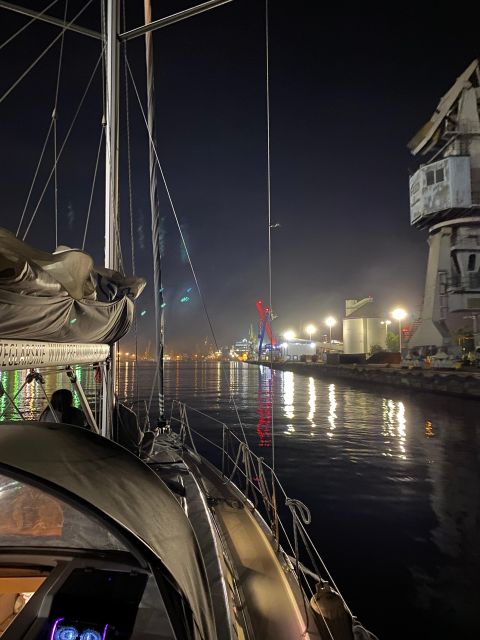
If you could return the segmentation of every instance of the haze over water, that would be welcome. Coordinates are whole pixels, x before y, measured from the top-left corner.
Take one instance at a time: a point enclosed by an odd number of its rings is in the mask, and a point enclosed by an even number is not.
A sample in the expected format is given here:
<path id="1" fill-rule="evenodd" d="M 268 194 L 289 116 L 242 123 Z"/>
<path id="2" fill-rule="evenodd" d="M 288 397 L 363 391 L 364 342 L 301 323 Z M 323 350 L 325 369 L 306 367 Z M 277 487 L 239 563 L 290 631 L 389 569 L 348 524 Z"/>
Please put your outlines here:
<path id="1" fill-rule="evenodd" d="M 234 396 L 245 430 L 255 452 L 271 462 L 272 414 L 275 437 L 276 470 L 289 496 L 304 501 L 313 513 L 309 532 L 355 615 L 381 639 L 430 638 L 438 640 L 478 638 L 478 605 L 480 594 L 480 433 L 477 401 L 379 388 L 354 388 L 342 382 L 319 380 L 278 371 L 271 374 L 268 368 L 236 363 L 166 363 L 165 391 L 167 400 L 176 397 L 232 426 L 238 422 L 229 397 Z M 134 362 L 120 367 L 120 397 L 149 400 L 154 364 L 140 363 L 136 377 Z M 44 404 L 41 392 L 30 389 L 19 403 L 27 419 L 35 418 Z M 192 412 L 189 423 L 213 438 L 215 427 Z M 19 386 L 25 374 L 2 374 L 2 382 L 10 393 Z M 47 394 L 67 383 L 60 375 L 46 376 Z M 86 390 L 93 391 L 92 375 L 83 376 Z M 0 399 L 0 412 L 8 407 L 4 397 Z"/>

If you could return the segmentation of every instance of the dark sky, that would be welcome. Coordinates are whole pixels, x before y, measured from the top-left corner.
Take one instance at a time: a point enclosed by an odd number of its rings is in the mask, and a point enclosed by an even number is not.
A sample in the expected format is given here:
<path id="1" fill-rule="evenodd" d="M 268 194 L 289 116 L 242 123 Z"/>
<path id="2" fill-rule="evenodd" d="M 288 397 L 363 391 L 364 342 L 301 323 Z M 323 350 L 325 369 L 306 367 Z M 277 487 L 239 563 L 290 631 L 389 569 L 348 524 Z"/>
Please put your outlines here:
<path id="1" fill-rule="evenodd" d="M 478 26 L 458 11 L 455 24 L 433 2 L 403 10 L 351 9 L 342 3 L 326 9 L 316 2 L 270 2 L 270 59 L 272 220 L 282 226 L 273 232 L 273 301 L 277 332 L 321 322 L 328 313 L 341 317 L 346 297 L 374 296 L 387 311 L 398 303 L 415 313 L 421 301 L 427 252 L 426 233 L 409 228 L 408 173 L 418 162 L 406 150 L 407 141 L 422 126 L 455 79 L 478 54 Z M 267 220 L 264 2 L 236 0 L 230 4 L 155 33 L 158 151 L 220 345 L 247 335 L 250 324 L 256 322 L 255 299 L 267 296 Z M 0 106 L 2 225 L 16 231 L 52 113 L 60 45 L 56 45 Z M 58 176 L 60 243 L 81 246 L 101 125 L 102 104 L 101 77 L 98 73 L 60 161 Z M 189 350 L 203 343 L 209 331 L 197 293 L 192 289 L 187 304 L 179 300 L 194 285 L 164 193 L 160 197 L 164 229 L 167 348 Z M 133 92 L 130 85 L 134 228 L 136 272 L 147 277 L 149 284 L 138 305 L 148 312 L 138 321 L 141 346 L 152 336 L 151 238 L 149 216 L 147 136 Z M 71 33 L 66 36 L 58 106 L 58 138 L 62 142 L 99 53 L 99 42 Z M 32 26 L 0 51 L 1 94 L 59 32 L 44 23 Z M 48 250 L 54 250 L 53 188 L 49 186 L 26 241 Z M 100 169 L 86 248 L 99 262 L 102 258 L 104 165 Z M 124 98 L 122 93 L 121 211 L 125 265 L 131 270 Z M 144 99 L 143 41 L 129 43 L 128 54 Z M 49 143 L 26 216 L 30 217 L 53 161 L 53 143 Z M 0 43 L 25 23 L 26 18 L 1 10 Z M 191 2 L 154 2 L 154 18 L 187 8 Z M 127 27 L 139 25 L 143 2 L 128 1 Z M 95 1 L 78 22 L 98 30 L 99 9 Z M 70 0 L 67 14 L 71 18 L 84 3 Z M 65 6 L 61 0 L 49 12 L 61 18 Z M 27 5 L 38 10 L 48 3 L 31 2 Z"/>

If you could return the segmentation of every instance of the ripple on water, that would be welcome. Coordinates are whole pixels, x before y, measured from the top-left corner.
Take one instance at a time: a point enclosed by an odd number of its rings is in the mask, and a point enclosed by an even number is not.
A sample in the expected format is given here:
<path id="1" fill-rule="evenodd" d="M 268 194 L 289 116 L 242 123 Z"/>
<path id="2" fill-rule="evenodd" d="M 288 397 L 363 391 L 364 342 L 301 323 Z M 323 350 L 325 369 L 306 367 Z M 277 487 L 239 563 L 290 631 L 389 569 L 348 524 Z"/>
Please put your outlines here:
<path id="1" fill-rule="evenodd" d="M 469 639 L 478 637 L 478 599 L 480 595 L 480 430 L 477 402 L 424 394 L 410 394 L 397 390 L 357 389 L 341 383 L 308 378 L 237 363 L 167 363 L 165 385 L 166 398 L 177 397 L 231 425 L 237 422 L 230 397 L 234 397 L 248 438 L 255 451 L 269 462 L 272 454 L 272 416 L 275 441 L 276 468 L 289 495 L 306 501 L 312 511 L 311 533 L 355 614 L 381 638 L 399 640 L 404 638 Z M 149 399 L 154 366 L 146 363 L 121 368 L 119 395 L 142 402 Z M 37 417 L 45 402 L 39 389 L 30 387 L 19 403 L 28 419 Z M 13 396 L 23 382 L 24 374 L 2 374 L 2 383 Z M 47 376 L 47 393 L 67 384 L 62 376 Z M 214 438 L 216 430 L 196 414 L 194 424 Z M 93 399 L 95 385 L 89 374 L 80 374 L 89 394 Z M 0 398 L 0 411 L 11 417 L 4 397 Z"/>

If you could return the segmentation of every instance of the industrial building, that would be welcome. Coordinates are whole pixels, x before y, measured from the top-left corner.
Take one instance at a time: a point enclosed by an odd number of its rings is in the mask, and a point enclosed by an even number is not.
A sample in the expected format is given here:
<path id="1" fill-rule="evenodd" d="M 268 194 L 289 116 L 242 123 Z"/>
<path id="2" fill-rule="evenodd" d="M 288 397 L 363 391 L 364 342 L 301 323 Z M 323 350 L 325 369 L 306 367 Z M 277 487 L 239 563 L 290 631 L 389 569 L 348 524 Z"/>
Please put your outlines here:
<path id="1" fill-rule="evenodd" d="M 245 359 L 251 354 L 252 350 L 252 346 L 247 338 L 245 338 L 236 341 L 231 347 L 230 350 L 230 356 L 236 358 Z"/>
<path id="2" fill-rule="evenodd" d="M 316 343 L 309 340 L 295 338 L 290 340 L 286 340 L 279 345 L 281 359 L 286 360 L 293 360 L 310 359 L 316 355 Z"/>
<path id="3" fill-rule="evenodd" d="M 372 346 L 377 345 L 386 349 L 386 339 L 389 322 L 374 301 L 372 297 L 368 297 L 360 300 L 354 299 L 349 299 L 345 301 L 345 318 L 343 321 L 343 350 L 345 354 L 366 354 L 371 353 Z"/>

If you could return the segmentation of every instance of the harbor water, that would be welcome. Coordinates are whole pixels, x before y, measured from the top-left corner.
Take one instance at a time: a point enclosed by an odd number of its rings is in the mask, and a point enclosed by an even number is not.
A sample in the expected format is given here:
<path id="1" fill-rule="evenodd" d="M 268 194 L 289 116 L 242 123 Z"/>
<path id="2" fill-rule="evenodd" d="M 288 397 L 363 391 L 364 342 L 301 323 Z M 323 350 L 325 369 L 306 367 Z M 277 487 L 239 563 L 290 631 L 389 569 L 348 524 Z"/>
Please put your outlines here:
<path id="1" fill-rule="evenodd" d="M 166 363 L 165 393 L 167 401 L 175 397 L 235 428 L 239 415 L 253 450 L 270 464 L 275 441 L 275 468 L 289 496 L 304 501 L 313 514 L 309 531 L 354 614 L 381 639 L 398 640 L 406 638 L 443 640 L 454 638 L 471 639 L 479 637 L 477 609 L 480 598 L 480 438 L 479 401 L 375 387 L 358 389 L 344 382 L 312 378 L 240 363 L 194 362 Z M 119 396 L 142 405 L 150 400 L 154 363 L 121 364 Z M 41 392 L 30 387 L 17 403 L 27 419 L 35 418 L 43 402 Z M 2 382 L 10 394 L 19 388 L 25 374 L 2 374 Z M 67 382 L 59 375 L 45 377 L 47 394 Z M 215 427 L 200 418 L 196 426 L 210 436 Z M 13 417 L 4 395 L 0 400 L 0 413 Z M 94 381 L 90 374 L 83 379 L 88 391 L 93 396 Z"/>
<path id="2" fill-rule="evenodd" d="M 348 384 L 294 375 L 243 363 L 167 363 L 165 393 L 232 425 L 237 421 L 232 397 L 255 452 L 271 461 L 272 417 L 275 442 L 275 467 L 289 496 L 303 500 L 309 507 L 313 518 L 309 529 L 326 563 L 351 608 L 366 626 L 384 640 L 479 638 L 478 605 L 480 601 L 480 429 L 479 402 L 389 389 L 356 389 Z M 136 383 L 131 364 L 122 377 L 123 395 L 134 398 Z M 145 365 L 138 379 L 141 397 L 151 375 Z"/>

